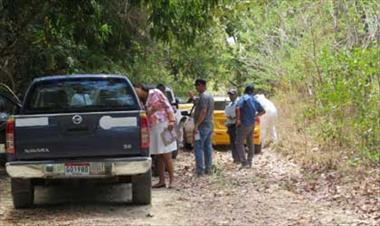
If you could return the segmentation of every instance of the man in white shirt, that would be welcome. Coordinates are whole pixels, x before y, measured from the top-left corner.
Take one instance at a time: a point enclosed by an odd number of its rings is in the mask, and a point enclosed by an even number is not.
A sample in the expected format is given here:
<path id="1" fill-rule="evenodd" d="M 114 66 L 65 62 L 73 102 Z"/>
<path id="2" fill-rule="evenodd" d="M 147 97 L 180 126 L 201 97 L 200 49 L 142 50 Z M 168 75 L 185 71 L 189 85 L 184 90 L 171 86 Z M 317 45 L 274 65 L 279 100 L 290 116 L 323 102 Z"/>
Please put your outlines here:
<path id="1" fill-rule="evenodd" d="M 226 93 L 228 94 L 231 101 L 225 108 L 226 121 L 225 124 L 228 130 L 227 131 L 229 135 L 231 148 L 232 154 L 232 156 L 234 163 L 239 163 L 239 158 L 236 149 L 235 141 L 236 139 L 236 112 L 237 96 L 237 92 L 235 89 L 231 89 Z"/>

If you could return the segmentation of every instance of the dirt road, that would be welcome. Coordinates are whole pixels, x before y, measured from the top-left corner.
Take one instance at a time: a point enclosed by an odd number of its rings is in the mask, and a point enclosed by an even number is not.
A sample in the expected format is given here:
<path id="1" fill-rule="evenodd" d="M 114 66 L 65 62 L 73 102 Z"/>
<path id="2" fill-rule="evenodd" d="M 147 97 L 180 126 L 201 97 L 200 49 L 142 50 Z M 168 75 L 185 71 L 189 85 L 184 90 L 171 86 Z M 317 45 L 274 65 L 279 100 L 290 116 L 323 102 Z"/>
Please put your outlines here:
<path id="1" fill-rule="evenodd" d="M 130 185 L 122 185 L 67 184 L 36 188 L 35 199 L 36 207 L 26 210 L 13 210 L 10 194 L 9 179 L 2 175 L 0 179 L 0 225 L 24 224 L 37 225 L 200 225 L 376 225 L 375 220 L 364 217 L 347 208 L 336 205 L 332 202 L 321 201 L 319 198 L 300 194 L 292 183 L 293 178 L 298 177 L 300 173 L 297 166 L 285 161 L 269 150 L 265 150 L 264 154 L 257 156 L 252 169 L 241 170 L 230 161 L 230 154 L 225 152 L 215 152 L 215 169 L 214 175 L 197 178 L 193 176 L 193 157 L 191 153 L 181 152 L 176 162 L 176 169 L 177 179 L 176 189 L 159 189 L 153 191 L 153 202 L 151 206 L 133 206 L 130 202 Z"/>

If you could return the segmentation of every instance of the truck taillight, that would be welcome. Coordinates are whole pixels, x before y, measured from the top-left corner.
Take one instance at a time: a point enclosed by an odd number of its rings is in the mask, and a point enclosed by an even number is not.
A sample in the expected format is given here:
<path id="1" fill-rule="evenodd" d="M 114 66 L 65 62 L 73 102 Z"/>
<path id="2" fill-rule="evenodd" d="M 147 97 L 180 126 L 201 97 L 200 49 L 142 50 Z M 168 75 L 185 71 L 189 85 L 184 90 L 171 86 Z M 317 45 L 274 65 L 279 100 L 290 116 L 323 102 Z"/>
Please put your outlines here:
<path id="1" fill-rule="evenodd" d="M 149 137 L 149 128 L 148 119 L 145 113 L 141 113 L 140 116 L 140 128 L 141 146 L 140 144 L 141 149 L 148 149 L 149 147 L 150 142 Z"/>
<path id="2" fill-rule="evenodd" d="M 14 154 L 15 152 L 14 138 L 15 126 L 15 120 L 13 118 L 9 118 L 6 125 L 6 152 L 10 154 Z"/>

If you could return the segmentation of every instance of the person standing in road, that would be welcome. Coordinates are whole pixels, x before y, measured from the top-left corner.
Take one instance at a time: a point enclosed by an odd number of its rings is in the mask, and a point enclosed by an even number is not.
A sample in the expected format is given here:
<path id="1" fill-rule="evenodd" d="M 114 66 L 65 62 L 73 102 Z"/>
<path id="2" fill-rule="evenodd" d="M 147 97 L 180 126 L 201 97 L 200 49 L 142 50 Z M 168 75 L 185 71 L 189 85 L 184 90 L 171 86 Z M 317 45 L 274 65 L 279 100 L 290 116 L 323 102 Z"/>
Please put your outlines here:
<path id="1" fill-rule="evenodd" d="M 152 187 L 155 188 L 160 188 L 166 186 L 165 181 L 165 167 L 168 171 L 169 175 L 169 188 L 173 187 L 174 179 L 174 169 L 172 161 L 172 152 L 176 150 L 177 148 L 176 142 L 172 142 L 169 144 L 164 143 L 161 135 L 165 129 L 173 130 L 175 125 L 175 118 L 174 114 L 173 109 L 165 95 L 158 89 L 154 88 L 150 88 L 146 86 L 142 85 L 136 85 L 135 89 L 139 97 L 145 105 L 148 117 L 150 129 L 150 147 L 149 145 L 150 154 L 158 157 L 159 178 L 159 182 Z"/>
<path id="2" fill-rule="evenodd" d="M 176 122 L 175 130 L 177 142 L 177 150 L 175 151 L 173 151 L 173 159 L 177 159 L 176 158 L 178 154 L 178 148 L 180 148 L 182 143 L 183 135 L 182 133 L 183 129 L 180 124 L 180 121 L 182 117 L 181 113 L 178 109 L 178 105 L 177 100 L 175 106 L 171 105 L 173 109 L 173 110 Z M 164 84 L 160 83 L 155 87 L 158 89 L 167 97 L 170 102 L 169 96 L 168 98 L 166 91 L 166 87 Z"/>
<path id="3" fill-rule="evenodd" d="M 239 163 L 239 157 L 236 148 L 235 139 L 236 141 L 236 108 L 238 100 L 237 97 L 237 93 L 236 89 L 230 89 L 227 93 L 231 101 L 225 108 L 226 121 L 225 124 L 227 128 L 227 132 L 229 136 L 231 149 L 233 161 L 235 163 Z"/>
<path id="4" fill-rule="evenodd" d="M 267 147 L 271 142 L 277 142 L 278 138 L 277 132 L 276 129 L 276 123 L 278 115 L 278 112 L 276 107 L 273 103 L 273 102 L 266 98 L 264 94 L 259 94 L 255 95 L 255 97 L 260 104 L 261 104 L 264 109 L 266 113 L 262 116 L 260 118 L 261 144 L 262 142 L 263 147 Z M 270 135 L 269 139 L 270 138 L 269 142 L 267 142 L 267 135 L 268 131 Z"/>
<path id="5" fill-rule="evenodd" d="M 199 95 L 195 108 L 194 113 L 194 147 L 195 151 L 196 171 L 197 175 L 201 177 L 204 173 L 206 174 L 210 174 L 212 165 L 212 142 L 213 122 L 214 100 L 211 94 L 207 90 L 206 81 L 202 79 L 197 79 L 195 82 L 195 87 Z"/>
<path id="6" fill-rule="evenodd" d="M 243 95 L 239 100 L 237 104 L 236 113 L 236 122 L 237 130 L 236 145 L 238 156 L 243 168 L 251 168 L 254 152 L 254 148 L 252 135 L 256 117 L 261 115 L 265 113 L 265 111 L 258 101 L 254 98 L 253 94 L 254 90 L 253 85 L 247 85 L 244 91 Z M 248 155 L 246 156 L 245 152 L 244 143 L 245 139 L 248 147 Z"/>

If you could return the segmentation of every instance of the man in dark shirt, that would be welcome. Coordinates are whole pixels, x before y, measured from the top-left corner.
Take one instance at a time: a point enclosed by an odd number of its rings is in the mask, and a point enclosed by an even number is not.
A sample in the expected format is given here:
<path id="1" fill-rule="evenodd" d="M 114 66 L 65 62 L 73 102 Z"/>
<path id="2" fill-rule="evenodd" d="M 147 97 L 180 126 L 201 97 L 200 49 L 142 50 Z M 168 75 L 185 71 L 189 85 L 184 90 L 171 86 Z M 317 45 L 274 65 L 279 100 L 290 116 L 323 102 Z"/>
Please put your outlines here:
<path id="1" fill-rule="evenodd" d="M 207 90 L 206 81 L 202 79 L 197 79 L 195 82 L 195 87 L 199 94 L 199 98 L 196 104 L 194 114 L 194 143 L 196 166 L 196 172 L 198 176 L 202 176 L 205 172 L 207 174 L 211 173 L 212 161 L 212 142 L 213 122 L 214 100 L 212 96 Z"/>
<path id="2" fill-rule="evenodd" d="M 236 114 L 237 137 L 236 138 L 236 147 L 239 158 L 243 168 L 250 168 L 252 164 L 254 149 L 253 140 L 252 136 L 256 117 L 261 115 L 266 112 L 253 95 L 253 85 L 247 85 L 244 92 L 243 96 L 239 100 L 237 105 Z M 247 141 L 248 151 L 248 155 L 246 158 L 244 147 L 244 143 L 245 139 Z"/>

